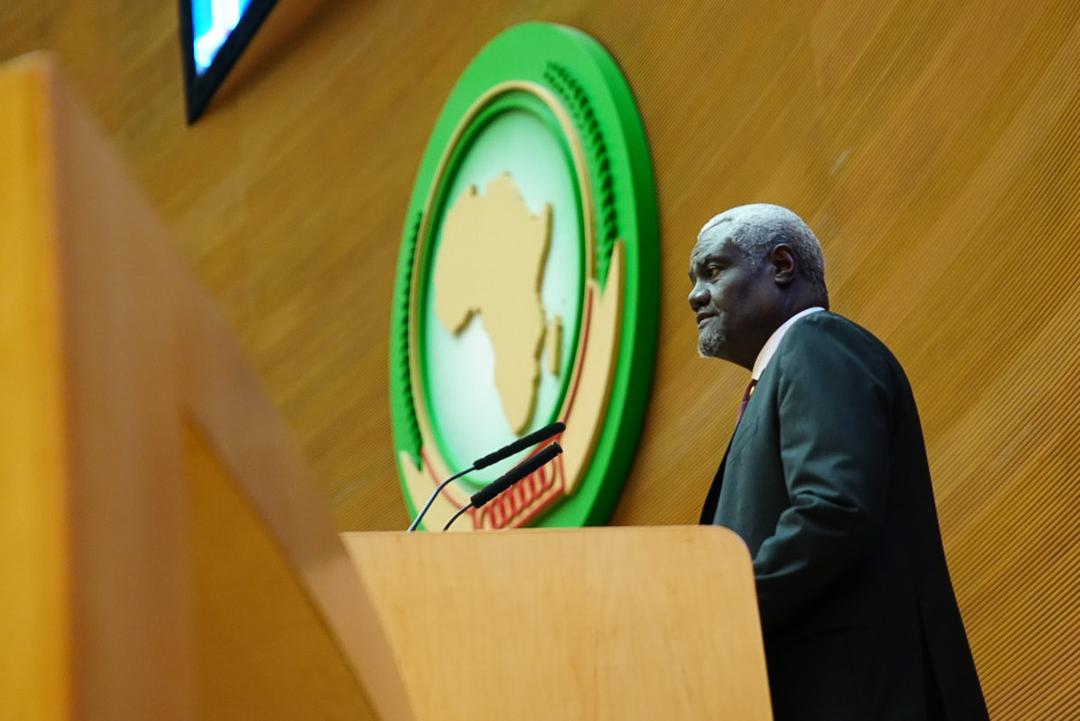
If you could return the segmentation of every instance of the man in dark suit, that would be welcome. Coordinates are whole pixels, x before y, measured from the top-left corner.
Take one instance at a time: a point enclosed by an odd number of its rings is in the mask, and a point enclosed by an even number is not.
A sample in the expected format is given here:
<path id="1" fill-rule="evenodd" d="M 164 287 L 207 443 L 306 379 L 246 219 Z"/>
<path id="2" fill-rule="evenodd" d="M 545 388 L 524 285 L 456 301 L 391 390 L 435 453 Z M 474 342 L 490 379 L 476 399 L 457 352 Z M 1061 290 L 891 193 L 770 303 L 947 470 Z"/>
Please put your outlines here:
<path id="1" fill-rule="evenodd" d="M 700 354 L 733 362 L 753 373 L 734 434 L 708 493 L 700 521 L 731 528 L 743 538 L 752 554 L 775 719 L 855 720 L 988 719 L 986 708 L 949 577 L 939 529 L 922 433 L 913 395 L 901 366 L 881 342 L 853 322 L 829 312 L 819 241 L 798 216 L 779 206 L 754 205 L 737 207 L 711 219 L 702 230 L 691 255 L 689 303 L 698 321 Z"/>

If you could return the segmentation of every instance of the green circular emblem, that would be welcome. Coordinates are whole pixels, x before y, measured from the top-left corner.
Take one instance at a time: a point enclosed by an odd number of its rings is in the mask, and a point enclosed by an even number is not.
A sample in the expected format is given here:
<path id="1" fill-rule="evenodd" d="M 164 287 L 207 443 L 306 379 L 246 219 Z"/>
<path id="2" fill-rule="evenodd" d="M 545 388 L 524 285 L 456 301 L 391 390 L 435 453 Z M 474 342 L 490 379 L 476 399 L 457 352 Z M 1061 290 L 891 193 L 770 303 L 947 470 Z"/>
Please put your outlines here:
<path id="1" fill-rule="evenodd" d="M 391 404 L 394 442 L 405 501 L 414 515 L 442 479 L 470 467 L 475 459 L 554 420 L 564 420 L 563 455 L 479 509 L 471 509 L 455 528 L 501 528 L 527 525 L 572 526 L 602 523 L 610 515 L 632 460 L 647 403 L 656 346 L 659 275 L 658 227 L 652 171 L 644 131 L 628 86 L 612 57 L 594 39 L 570 27 L 530 22 L 509 29 L 490 42 L 466 69 L 443 108 L 423 157 L 408 210 L 396 280 L 391 336 Z M 514 458 L 470 474 L 442 493 L 424 519 L 429 528 L 437 528 L 469 502 L 469 496 L 521 460 Z"/>

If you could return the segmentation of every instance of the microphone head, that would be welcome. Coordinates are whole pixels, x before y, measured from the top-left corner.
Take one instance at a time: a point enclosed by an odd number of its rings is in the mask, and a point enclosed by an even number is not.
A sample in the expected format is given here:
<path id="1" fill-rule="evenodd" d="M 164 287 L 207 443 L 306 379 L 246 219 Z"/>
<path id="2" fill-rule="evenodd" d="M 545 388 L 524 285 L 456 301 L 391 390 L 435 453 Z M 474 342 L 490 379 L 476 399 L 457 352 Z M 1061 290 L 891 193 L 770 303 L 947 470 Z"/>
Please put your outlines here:
<path id="1" fill-rule="evenodd" d="M 552 453 L 552 457 L 562 454 L 564 450 L 559 442 L 556 441 L 550 444 L 546 447 L 540 452 L 549 451 Z"/>
<path id="2" fill-rule="evenodd" d="M 473 465 L 473 469 L 478 470 L 503 460 L 508 457 L 533 446 L 565 431 L 565 423 L 556 421 L 514 441 L 500 449 L 476 460 Z"/>
<path id="3" fill-rule="evenodd" d="M 563 452 L 561 445 L 556 442 L 551 444 L 513 468 L 498 479 L 482 489 L 472 496 L 470 500 L 474 508 L 480 508 L 499 494 L 514 484 L 531 474 Z"/>

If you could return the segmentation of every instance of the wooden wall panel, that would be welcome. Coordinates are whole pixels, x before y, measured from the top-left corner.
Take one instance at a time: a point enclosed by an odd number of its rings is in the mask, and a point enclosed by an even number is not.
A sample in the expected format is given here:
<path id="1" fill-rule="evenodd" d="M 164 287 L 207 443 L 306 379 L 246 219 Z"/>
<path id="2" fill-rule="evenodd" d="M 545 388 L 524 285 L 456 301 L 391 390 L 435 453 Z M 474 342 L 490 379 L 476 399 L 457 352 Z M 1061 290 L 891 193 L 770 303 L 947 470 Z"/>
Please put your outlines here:
<path id="1" fill-rule="evenodd" d="M 389 303 L 402 217 L 419 158 L 441 104 L 464 66 L 487 39 L 511 24 L 537 18 L 577 25 L 602 41 L 621 63 L 641 106 L 656 166 L 663 244 L 661 340 L 652 402 L 633 470 L 613 522 L 627 524 L 692 522 L 731 429 L 745 373 L 698 357 L 687 301 L 686 258 L 699 226 L 714 212 L 738 203 L 768 199 L 800 211 L 824 241 L 833 305 L 886 340 L 909 371 L 923 415 L 947 551 L 992 713 L 997 718 L 1065 718 L 1080 715 L 1079 638 L 1080 424 L 1080 290 L 1074 257 L 1080 222 L 1080 5 L 1073 0 L 906 3 L 894 0 L 620 3 L 557 1 L 328 3 L 280 49 L 281 57 L 250 77 L 192 128 L 184 127 L 175 4 L 116 0 L 8 0 L 0 10 L 0 57 L 52 46 L 153 200 L 184 254 L 214 294 L 302 446 L 342 529 L 399 529 L 406 521 L 392 462 L 386 376 Z"/>

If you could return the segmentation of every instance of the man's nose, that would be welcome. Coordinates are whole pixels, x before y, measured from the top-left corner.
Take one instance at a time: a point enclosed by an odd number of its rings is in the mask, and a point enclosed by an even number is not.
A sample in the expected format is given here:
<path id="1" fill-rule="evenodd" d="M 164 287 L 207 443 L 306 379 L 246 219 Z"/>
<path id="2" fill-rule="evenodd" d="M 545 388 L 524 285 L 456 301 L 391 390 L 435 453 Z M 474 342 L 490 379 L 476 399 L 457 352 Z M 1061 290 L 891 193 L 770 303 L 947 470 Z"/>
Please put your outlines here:
<path id="1" fill-rule="evenodd" d="M 706 306 L 709 301 L 709 292 L 700 284 L 695 284 L 689 295 L 688 299 L 691 310 L 696 313 Z"/>

